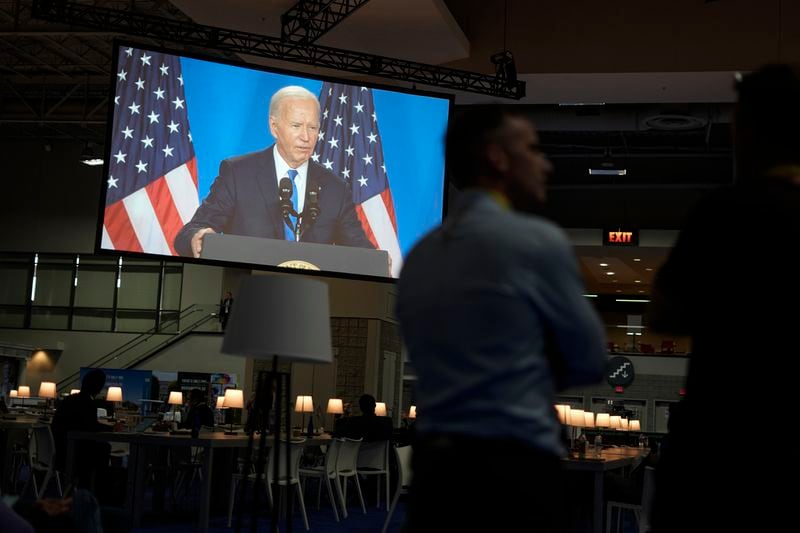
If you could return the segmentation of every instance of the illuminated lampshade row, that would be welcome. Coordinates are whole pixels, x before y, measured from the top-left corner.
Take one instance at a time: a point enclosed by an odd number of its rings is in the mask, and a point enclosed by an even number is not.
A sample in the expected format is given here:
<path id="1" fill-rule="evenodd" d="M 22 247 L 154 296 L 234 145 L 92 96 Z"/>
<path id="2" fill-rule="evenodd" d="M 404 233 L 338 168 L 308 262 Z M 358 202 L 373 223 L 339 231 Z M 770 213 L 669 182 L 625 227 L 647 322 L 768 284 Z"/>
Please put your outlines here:
<path id="1" fill-rule="evenodd" d="M 383 402 L 377 402 L 376 405 L 375 414 L 378 416 L 387 416 L 387 411 L 386 404 Z"/>
<path id="2" fill-rule="evenodd" d="M 621 429 L 624 431 L 628 431 L 629 429 L 629 420 L 626 418 L 621 418 L 620 421 Z"/>
<path id="3" fill-rule="evenodd" d="M 609 427 L 610 423 L 610 417 L 609 413 L 597 413 L 595 423 L 596 427 Z"/>
<path id="4" fill-rule="evenodd" d="M 171 391 L 168 400 L 168 404 L 173 405 L 183 405 L 183 397 L 181 391 Z"/>
<path id="5" fill-rule="evenodd" d="M 343 403 L 342 399 L 332 398 L 328 400 L 326 412 L 329 414 L 343 414 Z"/>
<path id="6" fill-rule="evenodd" d="M 123 397 L 122 388 L 118 386 L 109 387 L 106 396 L 106 401 L 115 402 L 119 402 L 123 401 Z"/>
<path id="7" fill-rule="evenodd" d="M 17 388 L 19 398 L 29 398 L 30 396 L 30 388 L 31 387 L 22 385 Z"/>
<path id="8" fill-rule="evenodd" d="M 583 410 L 577 409 L 570 409 L 570 425 L 577 427 L 584 427 L 586 418 Z"/>
<path id="9" fill-rule="evenodd" d="M 13 398 L 18 397 L 18 390 L 14 389 L 11 389 L 9 393 L 9 397 Z"/>
<path id="10" fill-rule="evenodd" d="M 558 414 L 558 418 L 560 423 L 563 424 L 567 424 L 566 411 L 567 405 L 563 404 L 556 404 L 555 407 Z"/>
<path id="11" fill-rule="evenodd" d="M 75 395 L 80 393 L 80 389 L 71 389 L 70 394 L 71 395 Z"/>
<path id="12" fill-rule="evenodd" d="M 584 412 L 584 416 L 585 418 L 584 423 L 585 427 L 591 428 L 595 427 L 595 416 L 593 412 L 587 411 L 589 412 Z"/>
<path id="13" fill-rule="evenodd" d="M 629 430 L 632 431 L 641 431 L 640 426 L 640 421 L 638 420 L 630 420 L 629 423 Z"/>
<path id="14" fill-rule="evenodd" d="M 410 419 L 416 419 L 417 415 L 417 409 L 415 405 L 411 405 L 413 406 L 410 406 L 408 417 Z"/>
<path id="15" fill-rule="evenodd" d="M 614 415 L 609 417 L 609 427 L 612 429 L 617 429 L 621 428 L 621 423 L 620 421 L 621 417 L 617 415 Z"/>
<path id="16" fill-rule="evenodd" d="M 226 389 L 223 403 L 223 407 L 228 408 L 244 408 L 243 390 L 239 389 Z"/>
<path id="17" fill-rule="evenodd" d="M 311 396 L 306 396 L 298 395 L 296 399 L 295 412 L 306 413 L 313 412 L 313 400 Z"/>

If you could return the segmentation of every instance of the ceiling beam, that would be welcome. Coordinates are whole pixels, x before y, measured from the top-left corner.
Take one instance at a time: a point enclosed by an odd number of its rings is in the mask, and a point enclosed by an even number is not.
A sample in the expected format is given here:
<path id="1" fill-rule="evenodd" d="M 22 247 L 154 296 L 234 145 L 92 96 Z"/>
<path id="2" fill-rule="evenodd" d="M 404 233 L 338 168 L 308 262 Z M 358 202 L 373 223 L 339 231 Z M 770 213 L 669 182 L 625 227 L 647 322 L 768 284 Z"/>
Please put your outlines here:
<path id="1" fill-rule="evenodd" d="M 316 45 L 301 45 L 266 36 L 119 10 L 98 7 L 74 2 L 47 0 L 33 0 L 33 15 L 38 18 L 54 22 L 65 23 L 184 44 L 213 48 L 224 51 L 335 69 L 346 72 L 369 75 L 411 83 L 514 99 L 519 99 L 525 96 L 525 81 L 512 82 L 493 76 L 467 71 Z"/>
<path id="2" fill-rule="evenodd" d="M 286 41 L 295 42 L 299 44 L 311 44 L 369 1 L 370 0 L 300 0 L 281 16 L 282 27 L 281 32 L 281 38 Z"/>

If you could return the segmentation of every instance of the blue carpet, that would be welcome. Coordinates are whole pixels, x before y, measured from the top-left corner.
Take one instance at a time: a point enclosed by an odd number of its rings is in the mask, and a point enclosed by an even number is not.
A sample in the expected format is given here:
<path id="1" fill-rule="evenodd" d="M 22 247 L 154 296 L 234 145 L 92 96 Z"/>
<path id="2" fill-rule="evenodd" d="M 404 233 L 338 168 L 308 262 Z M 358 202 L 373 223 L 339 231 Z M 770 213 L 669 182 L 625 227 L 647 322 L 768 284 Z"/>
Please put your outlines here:
<path id="1" fill-rule="evenodd" d="M 363 514 L 358 506 L 353 506 L 348 509 L 348 518 L 336 522 L 329 504 L 323 500 L 321 509 L 317 510 L 315 505 L 306 505 L 310 529 L 315 532 L 334 532 L 371 533 L 380 532 L 388 513 L 382 508 L 377 510 L 374 505 L 367 507 L 367 513 Z M 148 533 L 180 533 L 196 531 L 196 516 L 188 513 L 174 515 L 151 516 L 145 515 L 142 519 L 143 523 L 141 527 L 133 529 L 133 532 Z M 230 533 L 235 530 L 236 520 L 235 514 L 232 528 L 227 528 L 227 516 L 211 514 L 209 531 Z M 393 516 L 389 531 L 396 532 L 400 530 L 405 513 L 405 504 L 401 499 Z M 257 529 L 261 531 L 269 531 L 270 521 L 266 508 L 259 518 Z M 296 508 L 292 524 L 293 532 L 305 532 L 302 518 Z M 250 531 L 250 514 L 244 516 L 242 531 Z M 283 524 L 280 531 L 285 531 Z"/>

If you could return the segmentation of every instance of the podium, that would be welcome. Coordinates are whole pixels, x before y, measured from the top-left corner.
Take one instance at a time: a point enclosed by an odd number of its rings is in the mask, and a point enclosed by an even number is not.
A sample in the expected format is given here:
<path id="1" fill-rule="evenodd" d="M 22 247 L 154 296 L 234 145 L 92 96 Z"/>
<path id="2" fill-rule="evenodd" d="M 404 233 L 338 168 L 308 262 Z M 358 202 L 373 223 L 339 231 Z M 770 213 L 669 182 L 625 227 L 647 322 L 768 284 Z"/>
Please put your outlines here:
<path id="1" fill-rule="evenodd" d="M 209 233 L 204 236 L 201 258 L 206 259 L 261 265 L 357 274 L 371 276 L 390 277 L 388 251 L 346 246 L 322 244 L 226 234 Z"/>

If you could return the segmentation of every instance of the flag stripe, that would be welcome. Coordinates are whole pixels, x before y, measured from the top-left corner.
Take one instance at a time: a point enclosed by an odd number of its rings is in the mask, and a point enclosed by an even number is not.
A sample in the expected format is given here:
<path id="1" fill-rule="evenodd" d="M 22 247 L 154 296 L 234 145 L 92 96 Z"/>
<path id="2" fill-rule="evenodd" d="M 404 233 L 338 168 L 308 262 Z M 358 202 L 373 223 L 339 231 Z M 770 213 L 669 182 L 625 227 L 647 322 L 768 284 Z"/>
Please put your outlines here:
<path id="1" fill-rule="evenodd" d="M 361 206 L 372 229 L 379 248 L 388 252 L 392 259 L 392 272 L 393 276 L 398 276 L 402 265 L 402 257 L 393 224 L 382 195 L 378 195 L 370 198 L 363 202 Z"/>
<path id="2" fill-rule="evenodd" d="M 172 199 L 183 224 L 188 223 L 199 206 L 196 179 L 192 174 L 188 164 L 182 165 L 166 174 L 165 179 Z M 197 161 L 194 158 L 190 161 Z"/>
<path id="3" fill-rule="evenodd" d="M 378 242 L 373 232 L 368 218 L 361 204 L 357 204 L 355 207 L 357 216 L 366 235 L 368 239 L 375 248 L 380 249 Z"/>
<path id="4" fill-rule="evenodd" d="M 143 249 L 151 253 L 170 255 L 171 251 L 168 245 L 156 214 L 145 189 L 140 189 L 122 200 L 134 231 Z"/>
<path id="5" fill-rule="evenodd" d="M 105 227 L 110 238 L 114 245 L 113 249 L 139 252 L 143 251 L 142 246 L 134 231 L 122 201 L 106 206 L 105 215 Z"/>
<path id="6" fill-rule="evenodd" d="M 101 244 L 101 248 L 108 249 L 114 249 L 113 243 L 104 224 L 102 228 Z"/>
<path id="7" fill-rule="evenodd" d="M 166 178 L 162 178 L 151 183 L 145 187 L 148 196 L 170 251 L 172 255 L 177 255 L 174 249 L 173 244 L 175 237 L 183 226 L 183 223 L 170 193 Z"/>

